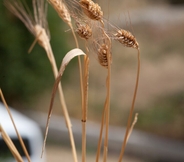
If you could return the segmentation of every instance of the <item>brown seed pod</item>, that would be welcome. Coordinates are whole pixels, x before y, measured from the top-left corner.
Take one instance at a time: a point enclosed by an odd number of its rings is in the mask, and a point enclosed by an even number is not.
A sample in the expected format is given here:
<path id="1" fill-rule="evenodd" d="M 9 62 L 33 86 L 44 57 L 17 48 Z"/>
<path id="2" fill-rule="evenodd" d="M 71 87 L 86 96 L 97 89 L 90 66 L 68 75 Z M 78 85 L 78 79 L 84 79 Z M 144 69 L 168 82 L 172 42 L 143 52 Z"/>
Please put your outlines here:
<path id="1" fill-rule="evenodd" d="M 130 47 L 138 49 L 139 47 L 139 45 L 136 39 L 130 32 L 123 29 L 119 29 L 121 30 L 116 30 L 118 31 L 114 34 L 113 35 L 113 39 L 118 41 L 122 44 L 127 47 Z"/>
<path id="2" fill-rule="evenodd" d="M 81 22 L 76 22 L 77 29 L 76 30 L 77 34 L 83 39 L 84 39 L 88 40 L 92 35 L 92 30 L 88 24 L 80 23 Z"/>
<path id="3" fill-rule="evenodd" d="M 99 21 L 102 20 L 103 14 L 102 10 L 101 12 L 101 7 L 96 3 L 95 3 L 91 0 L 81 0 L 79 1 L 81 8 L 82 6 L 82 9 L 85 15 L 89 17 L 90 19 Z"/>

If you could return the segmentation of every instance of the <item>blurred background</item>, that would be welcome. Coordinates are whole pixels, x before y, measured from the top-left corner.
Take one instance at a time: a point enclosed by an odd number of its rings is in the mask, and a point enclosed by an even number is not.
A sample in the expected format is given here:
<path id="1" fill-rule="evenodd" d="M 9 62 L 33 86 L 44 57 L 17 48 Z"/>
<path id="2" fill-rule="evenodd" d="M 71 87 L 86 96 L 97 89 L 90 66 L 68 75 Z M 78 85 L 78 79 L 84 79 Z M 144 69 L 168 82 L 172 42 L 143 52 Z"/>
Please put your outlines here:
<path id="1" fill-rule="evenodd" d="M 139 112 L 139 119 L 134 129 L 162 139 L 168 139 L 172 141 L 184 141 L 184 43 L 184 0 L 165 0 L 161 1 L 145 0 L 138 1 L 132 0 L 118 0 L 106 2 L 98 0 L 106 17 L 114 24 L 119 27 L 127 30 L 134 34 L 140 46 L 141 56 L 141 70 L 139 86 L 135 107 L 135 112 Z M 1 2 L 0 4 L 0 86 L 9 105 L 24 113 L 29 112 L 34 112 L 34 116 L 38 112 L 47 113 L 48 111 L 52 88 L 54 80 L 50 65 L 44 50 L 37 44 L 29 55 L 28 50 L 35 38 L 30 34 L 21 21 L 9 12 Z M 127 120 L 135 85 L 137 61 L 137 51 L 133 49 L 128 49 L 117 42 L 113 42 L 112 59 L 113 59 L 112 68 L 111 102 L 110 125 L 117 127 L 126 127 Z M 101 120 L 102 111 L 106 93 L 106 82 L 107 70 L 99 65 L 93 53 L 90 57 L 89 88 L 89 101 L 88 120 L 98 124 Z M 48 20 L 51 37 L 51 44 L 54 52 L 58 67 L 59 67 L 63 57 L 69 50 L 75 47 L 74 40 L 68 26 L 62 22 L 53 8 L 49 4 L 48 9 Z M 67 67 L 62 80 L 64 93 L 70 117 L 80 122 L 81 118 L 81 105 L 79 75 L 77 59 L 74 59 Z M 53 114 L 62 116 L 62 111 L 57 96 L 55 100 Z M 145 158 L 140 157 L 141 162 Z M 56 147 L 52 145 L 48 150 L 51 148 Z"/>

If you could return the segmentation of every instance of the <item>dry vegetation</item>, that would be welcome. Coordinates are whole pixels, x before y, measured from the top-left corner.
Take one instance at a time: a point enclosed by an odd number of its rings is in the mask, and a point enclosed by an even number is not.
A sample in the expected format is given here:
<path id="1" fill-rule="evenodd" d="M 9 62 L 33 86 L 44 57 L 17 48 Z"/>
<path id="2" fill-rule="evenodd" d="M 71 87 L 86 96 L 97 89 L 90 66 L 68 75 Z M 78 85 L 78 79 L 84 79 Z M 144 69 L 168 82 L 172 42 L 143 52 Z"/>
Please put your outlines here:
<path id="1" fill-rule="evenodd" d="M 181 42 L 177 38 L 181 33 L 180 27 L 175 27 L 165 30 L 153 30 L 153 27 L 148 26 L 144 27 L 140 25 L 134 26 L 134 31 L 139 39 L 139 44 L 137 42 L 134 36 L 128 31 L 117 27 L 103 18 L 103 14 L 100 5 L 94 3 L 89 0 L 83 0 L 73 3 L 70 7 L 66 4 L 56 0 L 48 0 L 61 18 L 68 24 L 72 31 L 75 42 L 75 46 L 79 49 L 79 44 L 76 35 L 77 33 L 84 43 L 86 54 L 82 60 L 78 55 L 79 70 L 74 69 L 73 73 L 69 79 L 67 84 L 63 83 L 64 84 L 55 100 L 55 104 L 53 105 L 54 97 L 56 90 L 63 73 L 63 65 L 59 71 L 55 67 L 53 70 L 56 80 L 55 86 L 53 91 L 48 120 L 51 116 L 52 110 L 52 106 L 54 106 L 56 113 L 60 113 L 60 104 L 58 100 L 60 99 L 62 107 L 66 108 L 62 114 L 65 115 L 70 134 L 74 160 L 77 161 L 77 156 L 72 135 L 72 131 L 70 128 L 70 122 L 68 112 L 71 116 L 82 120 L 83 141 L 82 148 L 82 161 L 85 161 L 86 157 L 85 128 L 87 119 L 99 121 L 102 119 L 101 133 L 99 139 L 99 145 L 96 160 L 98 162 L 101 145 L 101 136 L 103 131 L 105 138 L 103 160 L 107 161 L 108 134 L 109 116 L 110 114 L 110 122 L 114 124 L 126 123 L 128 117 L 128 123 L 124 141 L 119 159 L 120 162 L 122 159 L 126 143 L 131 132 L 131 125 L 139 75 L 139 62 L 138 66 L 137 80 L 135 70 L 137 62 L 136 51 L 138 51 L 138 63 L 139 61 L 139 46 L 146 48 L 141 48 L 142 58 L 142 65 L 139 91 L 137 103 L 138 111 L 142 112 L 142 110 L 149 109 L 150 104 L 155 103 L 155 96 L 158 98 L 170 93 L 171 94 L 179 91 L 183 91 L 183 72 L 179 69 L 183 69 L 183 58 L 179 49 L 168 51 L 168 47 L 172 44 L 172 39 L 176 41 Z M 44 31 L 37 31 L 37 26 L 32 25 L 36 32 L 32 32 L 35 36 L 40 45 L 44 47 L 53 68 L 54 59 L 48 39 L 45 46 L 45 41 L 40 38 Z M 45 96 L 43 95 L 36 105 L 35 108 L 48 107 L 50 99 L 50 94 L 46 91 Z M 170 40 L 170 34 L 173 29 L 177 31 Z M 136 50 L 122 48 L 122 44 L 127 47 L 135 48 Z M 67 6 L 70 10 L 73 6 L 76 9 L 68 13 Z M 128 112 L 131 101 L 132 105 L 129 117 Z M 66 98 L 66 103 L 63 97 L 62 88 Z M 133 7 L 141 7 L 135 2 Z M 115 44 L 114 40 L 118 40 L 121 44 Z M 110 95 L 111 93 L 111 111 L 109 111 L 110 105 Z M 110 11 L 115 12 L 111 9 L 103 11 L 107 13 Z M 144 6 L 146 1 L 140 2 Z M 163 54 L 168 54 L 166 59 Z M 75 6 L 81 6 L 80 10 Z M 158 61 L 157 55 L 161 55 Z M 68 63 L 64 62 L 64 68 Z M 97 33 L 95 28 L 100 29 Z M 164 37 L 161 42 L 160 36 Z M 132 102 L 132 96 L 134 92 L 134 97 Z M 74 19 L 74 24 L 70 23 Z M 105 26 L 110 26 L 107 30 Z M 110 93 L 110 83 L 112 86 Z M 101 1 L 99 4 L 104 5 Z M 48 33 L 47 27 L 45 32 Z M 166 48 L 160 49 L 161 46 Z M 136 86 L 134 90 L 135 83 L 136 79 Z M 90 61 L 90 69 L 89 66 L 89 59 Z M 78 70 L 81 73 L 78 75 Z M 81 95 L 78 94 L 81 90 Z M 80 108 L 82 106 L 82 113 Z M 68 110 L 66 107 L 67 102 Z M 75 79 L 75 85 L 73 81 Z"/>
<path id="2" fill-rule="evenodd" d="M 44 143 L 42 151 L 42 155 L 43 155 L 45 148 L 47 136 L 49 128 L 49 124 L 52 112 L 55 95 L 57 90 L 59 91 L 59 98 L 63 114 L 65 118 L 66 125 L 69 134 L 73 157 L 74 162 L 78 161 L 76 149 L 72 131 L 72 127 L 63 91 L 62 85 L 60 81 L 67 65 L 74 57 L 78 56 L 79 73 L 81 97 L 81 110 L 82 139 L 82 161 L 86 162 L 86 128 L 88 105 L 88 89 L 89 67 L 89 55 L 91 54 L 91 50 L 90 46 L 93 46 L 93 52 L 97 57 L 99 64 L 106 69 L 105 73 L 106 77 L 106 81 L 104 81 L 105 87 L 105 99 L 101 117 L 101 128 L 100 128 L 98 145 L 96 157 L 96 161 L 99 161 L 102 144 L 103 142 L 103 162 L 107 161 L 108 149 L 108 140 L 109 126 L 110 112 L 111 78 L 112 50 L 111 52 L 112 45 L 111 41 L 113 40 L 117 41 L 123 46 L 136 49 L 137 53 L 137 76 L 135 79 L 135 87 L 133 95 L 132 103 L 128 117 L 128 123 L 127 121 L 126 132 L 122 144 L 122 148 L 119 157 L 119 161 L 122 161 L 126 144 L 134 126 L 137 121 L 137 114 L 132 124 L 134 109 L 138 86 L 140 67 L 140 56 L 139 45 L 136 39 L 132 33 L 124 29 L 122 29 L 113 25 L 103 17 L 103 12 L 98 3 L 95 3 L 91 0 L 69 1 L 53 0 L 48 1 L 58 14 L 61 19 L 68 25 L 72 32 L 76 47 L 68 52 L 63 59 L 59 70 L 58 71 L 50 41 L 50 35 L 46 18 L 47 6 L 44 0 L 32 1 L 33 9 L 32 13 L 28 8 L 26 4 L 19 1 L 4 0 L 5 6 L 21 20 L 31 33 L 35 36 L 35 40 L 29 50 L 30 53 L 36 42 L 44 48 L 51 65 L 55 79 L 51 97 L 46 126 Z M 76 36 L 76 32 L 80 38 L 84 39 L 86 51 L 85 54 L 79 47 L 78 39 Z M 76 23 L 76 27 L 72 26 Z M 82 60 L 80 55 L 83 55 Z M 102 139 L 104 136 L 104 142 Z M 30 161 L 29 157 L 27 161 Z"/>

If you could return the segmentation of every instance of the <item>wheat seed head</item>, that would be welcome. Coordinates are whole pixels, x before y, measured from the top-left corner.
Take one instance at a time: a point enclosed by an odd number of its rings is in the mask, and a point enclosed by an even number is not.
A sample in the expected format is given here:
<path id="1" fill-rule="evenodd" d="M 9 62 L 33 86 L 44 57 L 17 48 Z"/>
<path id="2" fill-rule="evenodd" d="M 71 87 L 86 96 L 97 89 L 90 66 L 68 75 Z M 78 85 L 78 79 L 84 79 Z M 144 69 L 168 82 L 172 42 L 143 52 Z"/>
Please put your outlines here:
<path id="1" fill-rule="evenodd" d="M 85 15 L 89 17 L 90 19 L 99 21 L 102 20 L 103 14 L 103 13 L 100 6 L 96 3 L 95 3 L 91 0 L 80 0 L 79 2 Z"/>
<path id="2" fill-rule="evenodd" d="M 123 29 L 119 29 L 121 30 L 116 30 L 118 31 L 114 34 L 113 35 L 113 39 L 118 41 L 122 44 L 127 47 L 130 47 L 138 49 L 139 47 L 139 45 L 135 37 L 130 32 Z"/>
<path id="3" fill-rule="evenodd" d="M 88 24 L 84 24 L 79 22 L 76 22 L 77 29 L 76 30 L 77 33 L 82 39 L 89 40 L 87 39 L 91 38 L 92 34 L 92 30 Z"/>
<path id="4" fill-rule="evenodd" d="M 70 14 L 67 7 L 62 0 L 49 0 L 47 1 L 51 4 L 58 14 L 63 21 L 70 25 L 71 23 L 71 19 Z"/>
<path id="5" fill-rule="evenodd" d="M 98 52 L 98 60 L 101 66 L 106 67 L 104 68 L 108 68 L 108 58 L 107 57 L 109 48 L 108 47 L 106 44 L 103 44 L 99 47 Z"/>

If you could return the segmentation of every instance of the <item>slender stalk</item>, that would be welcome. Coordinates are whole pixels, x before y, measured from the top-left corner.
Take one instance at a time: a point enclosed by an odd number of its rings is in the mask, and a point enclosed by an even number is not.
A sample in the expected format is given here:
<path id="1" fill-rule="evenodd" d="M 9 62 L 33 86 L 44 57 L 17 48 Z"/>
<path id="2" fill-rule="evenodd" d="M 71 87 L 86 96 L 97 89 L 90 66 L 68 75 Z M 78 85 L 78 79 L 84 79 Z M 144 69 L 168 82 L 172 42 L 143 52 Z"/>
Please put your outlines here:
<path id="1" fill-rule="evenodd" d="M 87 106 L 86 108 L 87 100 L 85 98 L 85 91 L 84 84 L 87 84 L 88 80 L 85 79 L 85 73 L 83 73 L 82 69 L 82 65 L 80 56 L 78 56 L 79 73 L 80 75 L 80 83 L 81 91 L 82 113 L 83 114 L 82 117 L 82 162 L 85 162 L 86 160 L 86 119 L 87 119 L 86 114 Z M 69 25 L 72 31 L 73 36 L 75 40 L 76 46 L 78 49 L 79 47 L 79 46 L 77 38 L 72 26 L 72 24 Z M 85 69 L 86 67 L 88 71 L 88 65 L 85 64 L 86 62 L 86 56 L 84 59 L 84 72 L 85 71 L 87 70 Z M 87 91 L 86 92 L 87 94 Z"/>
<path id="2" fill-rule="evenodd" d="M 5 106 L 7 110 L 13 125 L 15 130 L 20 143 L 23 150 L 25 154 L 28 161 L 29 162 L 31 162 L 31 160 L 26 148 L 22 138 L 19 133 L 16 126 L 11 113 L 9 108 L 7 104 L 1 89 L 0 90 L 0 95 L 4 105 L 5 105 Z"/>
<path id="3" fill-rule="evenodd" d="M 87 118 L 88 98 L 88 85 L 89 69 L 89 58 L 86 54 L 84 57 L 84 73 L 83 80 L 84 86 L 83 84 L 84 88 L 83 86 L 84 93 L 84 97 L 82 107 L 82 162 L 85 162 L 86 160 L 86 122 Z"/>
<path id="4" fill-rule="evenodd" d="M 137 93 L 139 80 L 140 70 L 140 52 L 138 48 L 138 58 L 137 73 L 136 82 L 134 92 L 132 103 L 132 104 L 129 115 L 127 125 L 124 139 L 120 154 L 119 158 L 119 162 L 121 162 L 123 158 L 124 153 L 126 144 L 128 139 L 131 126 L 131 124 L 134 108 L 135 102 Z"/>
<path id="5" fill-rule="evenodd" d="M 12 154 L 16 160 L 16 161 L 21 162 L 23 162 L 23 160 L 21 156 L 16 148 L 14 144 L 8 135 L 4 130 L 2 126 L 0 124 L 0 133 L 2 137 L 9 149 Z"/>
<path id="6" fill-rule="evenodd" d="M 102 138 L 103 130 L 105 119 L 105 117 L 106 113 L 105 113 L 107 105 L 106 106 L 107 102 L 105 102 L 104 108 L 102 114 L 102 119 L 101 123 L 100 134 L 98 142 L 97 152 L 96 157 L 96 162 L 100 161 L 99 160 L 101 148 Z"/>
<path id="7" fill-rule="evenodd" d="M 106 126 L 105 132 L 104 147 L 104 160 L 102 161 L 106 162 L 107 161 L 108 147 L 108 143 L 109 127 L 109 122 L 110 106 L 110 93 L 111 77 L 111 65 L 110 56 L 111 54 L 108 50 L 108 56 L 107 54 L 108 62 L 108 73 L 106 87 L 107 85 L 107 94 L 106 99 L 107 97 L 106 102 L 107 102 L 106 105 L 106 110 L 105 112 L 106 116 L 105 114 L 106 120 L 106 124 L 105 122 Z M 110 43 L 110 40 L 109 41 Z"/>
<path id="8" fill-rule="evenodd" d="M 111 73 L 111 68 L 112 67 L 108 66 L 108 73 L 106 85 L 107 87 L 107 94 L 104 106 L 102 118 L 101 124 L 100 133 L 98 144 L 97 152 L 96 157 L 96 162 L 100 161 L 99 160 L 100 152 L 101 148 L 102 138 L 104 123 L 105 123 L 106 127 L 105 133 L 104 146 L 104 162 L 105 162 L 107 158 L 108 148 L 108 140 L 109 124 L 109 115 L 110 109 L 109 111 L 110 105 L 110 85 L 111 81 L 110 83 Z M 108 58 L 109 60 L 110 62 L 110 58 Z"/>

